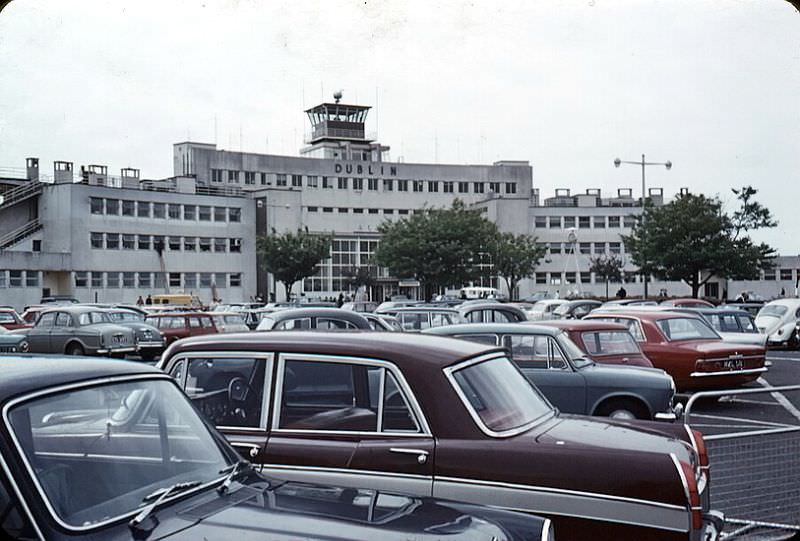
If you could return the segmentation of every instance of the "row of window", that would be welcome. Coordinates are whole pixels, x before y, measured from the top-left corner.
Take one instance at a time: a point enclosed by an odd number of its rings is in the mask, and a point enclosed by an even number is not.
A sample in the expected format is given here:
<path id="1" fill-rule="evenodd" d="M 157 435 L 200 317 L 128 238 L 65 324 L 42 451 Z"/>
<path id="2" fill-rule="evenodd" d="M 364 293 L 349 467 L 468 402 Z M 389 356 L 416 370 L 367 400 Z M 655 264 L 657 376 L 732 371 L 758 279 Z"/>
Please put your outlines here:
<path id="1" fill-rule="evenodd" d="M 107 289 L 122 288 L 164 288 L 167 280 L 169 287 L 190 289 L 197 288 L 208 288 L 215 286 L 220 288 L 233 287 L 242 287 L 242 273 L 212 273 L 208 272 L 194 273 L 168 273 L 152 272 L 130 272 L 75 271 L 74 274 L 74 285 L 78 288 L 103 288 Z"/>
<path id="2" fill-rule="evenodd" d="M 157 235 L 90 232 L 90 244 L 93 249 L 132 250 L 144 250 L 159 249 L 172 251 L 201 252 L 220 252 L 241 253 L 242 238 L 217 238 L 185 236 L 171 236 Z"/>
<path id="3" fill-rule="evenodd" d="M 357 214 L 371 214 L 375 215 L 379 214 L 388 215 L 394 215 L 395 213 L 399 215 L 420 214 L 424 211 L 421 209 L 392 209 L 366 208 L 330 207 L 309 206 L 305 208 L 309 212 L 314 212 L 346 214 L 350 213 Z"/>
<path id="4" fill-rule="evenodd" d="M 620 254 L 624 252 L 624 245 L 620 242 L 596 242 L 594 243 L 586 242 L 577 243 L 577 251 L 581 254 Z M 537 243 L 538 245 L 547 249 L 551 255 L 566 254 L 570 253 L 570 243 L 553 242 L 549 243 Z"/>
<path id="5" fill-rule="evenodd" d="M 597 229 L 631 228 L 635 225 L 636 219 L 636 215 L 627 215 L 623 216 L 536 216 L 534 219 L 534 224 L 536 228 L 565 229 L 573 228 L 586 229 L 592 228 Z"/>
<path id="6" fill-rule="evenodd" d="M 4 270 L 0 270 L 0 288 L 11 287 L 39 287 L 41 279 L 40 279 L 40 271 L 32 271 L 12 270 L 8 271 Z"/>
<path id="7" fill-rule="evenodd" d="M 334 177 L 311 175 L 305 175 L 305 186 L 312 188 L 321 188 L 331 189 L 335 187 L 342 190 L 352 189 L 356 191 L 378 191 L 382 186 L 382 191 L 445 193 L 472 193 L 481 194 L 486 193 L 488 183 L 488 190 L 497 194 L 503 193 L 512 195 L 517 193 L 517 187 L 515 182 L 448 181 L 426 180 L 391 179 L 348 177 Z M 304 176 L 295 174 L 269 173 L 215 169 L 211 169 L 211 182 L 220 183 L 226 180 L 230 183 L 240 183 L 243 177 L 245 185 L 256 185 L 257 176 L 261 185 L 274 184 L 279 187 L 303 187 Z"/>
<path id="8" fill-rule="evenodd" d="M 598 284 L 605 283 L 602 277 L 597 276 L 593 273 L 587 272 L 582 272 L 578 273 L 574 272 L 536 272 L 534 276 L 534 280 L 536 284 L 564 285 L 576 284 L 579 277 L 581 284 Z M 639 275 L 633 272 L 626 272 L 624 274 L 624 281 L 627 283 L 634 283 L 639 281 Z"/>
<path id="9" fill-rule="evenodd" d="M 241 223 L 241 209 L 237 207 L 225 207 L 144 201 L 112 199 L 108 198 L 90 197 L 90 210 L 92 214 L 99 215 L 124 216 L 144 218 L 198 221 L 207 221 L 237 223 Z"/>

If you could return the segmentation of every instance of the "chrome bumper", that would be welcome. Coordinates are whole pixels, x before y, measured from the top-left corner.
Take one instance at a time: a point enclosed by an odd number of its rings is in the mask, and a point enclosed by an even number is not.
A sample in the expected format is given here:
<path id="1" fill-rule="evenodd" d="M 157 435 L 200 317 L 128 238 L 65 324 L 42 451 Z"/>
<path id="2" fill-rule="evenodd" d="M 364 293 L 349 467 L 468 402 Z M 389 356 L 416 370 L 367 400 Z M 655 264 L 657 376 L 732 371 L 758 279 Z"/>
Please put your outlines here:
<path id="1" fill-rule="evenodd" d="M 665 421 L 675 421 L 681 418 L 683 414 L 684 407 L 682 403 L 678 403 L 677 405 L 664 412 L 659 412 L 654 415 L 654 420 Z"/>
<path id="2" fill-rule="evenodd" d="M 762 367 L 760 368 L 724 371 L 710 372 L 692 372 L 689 376 L 694 378 L 705 377 L 726 376 L 749 375 L 760 374 L 768 371 L 768 367 Z"/>
<path id="3" fill-rule="evenodd" d="M 133 347 L 124 347 L 122 348 L 101 348 L 96 350 L 97 353 L 102 354 L 125 353 L 135 352 L 137 348 Z"/>
<path id="4" fill-rule="evenodd" d="M 162 341 L 158 342 L 138 342 L 136 348 L 138 352 L 144 349 L 157 349 L 161 348 L 161 349 L 165 348 L 165 343 Z"/>

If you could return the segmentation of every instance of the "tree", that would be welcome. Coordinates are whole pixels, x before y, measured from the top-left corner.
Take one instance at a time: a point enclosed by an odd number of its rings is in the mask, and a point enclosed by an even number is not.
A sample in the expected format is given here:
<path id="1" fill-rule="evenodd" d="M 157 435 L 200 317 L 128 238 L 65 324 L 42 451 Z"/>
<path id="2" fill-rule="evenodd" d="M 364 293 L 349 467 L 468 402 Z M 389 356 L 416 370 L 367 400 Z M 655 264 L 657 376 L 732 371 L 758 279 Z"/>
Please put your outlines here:
<path id="1" fill-rule="evenodd" d="M 270 236 L 261 236 L 257 238 L 257 253 L 262 259 L 265 269 L 272 274 L 276 280 L 282 282 L 285 287 L 287 301 L 291 296 L 291 290 L 294 283 L 314 274 L 316 265 L 329 256 L 332 239 L 330 235 L 310 234 L 307 228 L 293 233 L 289 232 L 278 235 L 274 228 Z"/>
<path id="2" fill-rule="evenodd" d="M 749 186 L 734 191 L 741 206 L 730 216 L 725 212 L 720 199 L 687 193 L 679 195 L 674 201 L 660 207 L 648 205 L 637 219 L 630 235 L 622 237 L 634 263 L 640 266 L 641 270 L 667 280 L 681 280 L 691 287 L 693 297 L 697 297 L 701 287 L 713 277 L 732 279 L 756 279 L 761 270 L 772 266 L 775 250 L 764 243 L 756 244 L 746 235 L 749 231 L 777 225 L 768 210 L 753 200 L 756 190 Z"/>
<path id="3" fill-rule="evenodd" d="M 623 261 L 612 254 L 611 256 L 602 255 L 590 258 L 590 264 L 589 272 L 595 273 L 596 277 L 602 278 L 605 281 L 606 289 L 605 297 L 609 298 L 609 281 L 621 281 L 622 277 L 622 269 L 624 265 Z"/>
<path id="4" fill-rule="evenodd" d="M 492 262 L 497 275 L 505 280 L 512 301 L 515 295 L 514 290 L 519 281 L 532 276 L 546 250 L 543 246 L 538 246 L 536 237 L 524 234 L 516 235 L 512 233 L 498 233 L 493 240 L 491 247 Z"/>
<path id="5" fill-rule="evenodd" d="M 376 283 L 376 280 L 371 271 L 371 268 L 367 266 L 358 266 L 349 269 L 343 273 L 347 285 L 353 287 L 357 290 L 363 285 L 368 292 Z"/>
<path id="6" fill-rule="evenodd" d="M 374 255 L 374 263 L 388 268 L 392 275 L 402 278 L 413 278 L 419 280 L 423 286 L 426 298 L 449 285 L 462 285 L 478 278 L 481 273 L 481 254 L 487 252 L 497 232 L 496 226 L 483 217 L 479 211 L 467 209 L 462 201 L 456 200 L 450 208 L 428 208 L 398 221 L 385 221 L 377 228 L 383 237 Z"/>

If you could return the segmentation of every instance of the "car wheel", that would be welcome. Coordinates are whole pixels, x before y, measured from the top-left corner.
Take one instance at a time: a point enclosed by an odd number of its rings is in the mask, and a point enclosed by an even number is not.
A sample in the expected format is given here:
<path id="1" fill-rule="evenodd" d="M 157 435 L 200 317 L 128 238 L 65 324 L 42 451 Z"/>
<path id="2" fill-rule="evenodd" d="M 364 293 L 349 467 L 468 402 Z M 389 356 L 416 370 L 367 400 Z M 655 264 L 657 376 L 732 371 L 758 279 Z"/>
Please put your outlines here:
<path id="1" fill-rule="evenodd" d="M 85 354 L 84 348 L 80 344 L 74 343 L 67 346 L 65 354 L 70 355 L 81 356 Z"/>
<path id="2" fill-rule="evenodd" d="M 631 399 L 612 399 L 600 405 L 595 411 L 595 415 L 608 417 L 610 418 L 624 420 L 645 419 L 649 419 L 650 417 L 645 407 L 636 401 Z"/>

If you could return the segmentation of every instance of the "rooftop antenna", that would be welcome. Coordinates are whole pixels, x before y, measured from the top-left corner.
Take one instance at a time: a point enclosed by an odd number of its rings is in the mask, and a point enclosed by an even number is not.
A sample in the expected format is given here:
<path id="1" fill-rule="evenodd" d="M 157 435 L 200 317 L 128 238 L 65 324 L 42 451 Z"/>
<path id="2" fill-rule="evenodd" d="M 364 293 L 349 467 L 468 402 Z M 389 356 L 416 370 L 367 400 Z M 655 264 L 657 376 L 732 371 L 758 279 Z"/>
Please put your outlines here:
<path id="1" fill-rule="evenodd" d="M 340 90 L 335 91 L 333 95 L 336 104 L 337 103 L 338 104 L 342 98 L 343 94 L 343 92 L 340 88 Z"/>

